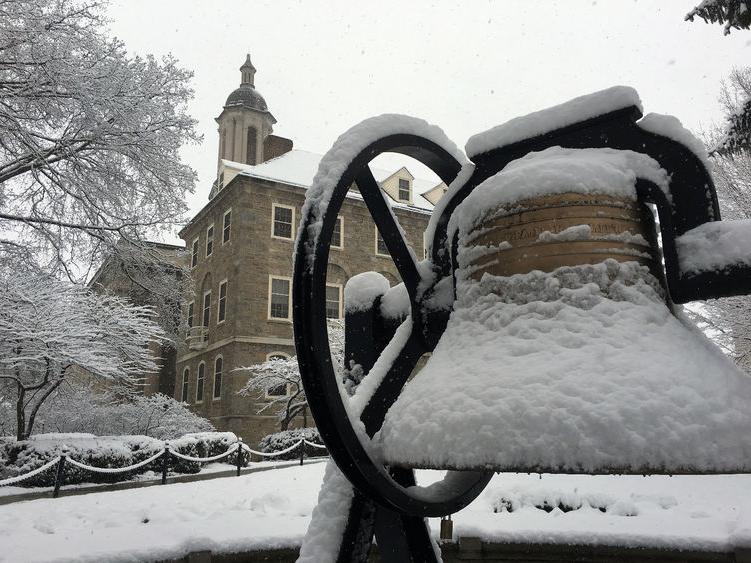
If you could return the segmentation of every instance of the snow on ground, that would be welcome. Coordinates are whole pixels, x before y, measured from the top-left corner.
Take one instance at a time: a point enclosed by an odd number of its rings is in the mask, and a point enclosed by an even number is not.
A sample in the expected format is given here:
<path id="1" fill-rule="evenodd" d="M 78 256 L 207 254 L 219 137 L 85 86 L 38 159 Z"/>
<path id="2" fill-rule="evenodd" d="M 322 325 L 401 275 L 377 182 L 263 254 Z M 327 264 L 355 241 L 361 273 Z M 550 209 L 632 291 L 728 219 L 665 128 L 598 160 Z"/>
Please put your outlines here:
<path id="1" fill-rule="evenodd" d="M 16 562 L 48 561 L 63 562 L 146 561 L 184 556 L 191 551 L 206 550 L 230 552 L 266 547 L 298 546 L 306 530 L 323 474 L 324 463 L 313 463 L 300 467 L 279 469 L 241 476 L 163 486 L 14 503 L 0 507 L 0 561 Z"/>
<path id="2" fill-rule="evenodd" d="M 746 493 L 751 482 L 751 475 L 681 476 L 608 476 L 500 474 L 495 477 L 481 497 L 454 518 L 455 536 L 477 536 L 489 541 L 508 541 L 657 547 L 720 551 L 751 543 L 751 494 Z M 434 531 L 438 529 L 437 521 L 430 521 Z"/>
<path id="3" fill-rule="evenodd" d="M 272 547 L 299 546 L 317 498 L 325 466 L 324 462 L 259 473 L 200 482 L 16 503 L 0 507 L 0 561 L 75 562 L 145 561 L 183 556 L 192 551 L 207 550 L 224 553 Z M 751 475 L 648 477 L 497 474 L 480 498 L 454 517 L 454 537 L 477 536 L 490 541 L 523 541 L 676 547 L 687 549 L 722 550 L 751 543 Z M 440 477 L 440 472 L 420 472 L 420 484 L 427 484 Z M 438 519 L 430 520 L 434 535 L 438 533 Z"/>

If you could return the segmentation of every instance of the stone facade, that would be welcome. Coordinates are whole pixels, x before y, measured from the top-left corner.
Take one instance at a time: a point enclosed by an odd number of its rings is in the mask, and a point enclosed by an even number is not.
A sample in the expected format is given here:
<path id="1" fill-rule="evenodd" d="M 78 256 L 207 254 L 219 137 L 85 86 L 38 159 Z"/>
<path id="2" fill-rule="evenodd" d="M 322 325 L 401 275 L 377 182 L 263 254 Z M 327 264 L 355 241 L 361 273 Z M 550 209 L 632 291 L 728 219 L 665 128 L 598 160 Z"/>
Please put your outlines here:
<path id="1" fill-rule="evenodd" d="M 116 249 L 99 268 L 88 284 L 94 291 L 107 291 L 128 299 L 133 303 L 140 306 L 153 306 L 154 295 L 150 293 L 143 278 L 149 274 L 154 282 L 154 276 L 145 272 L 144 264 L 150 265 L 157 270 L 164 287 L 168 289 L 173 285 L 177 288 L 180 284 L 179 280 L 185 265 L 185 247 L 152 242 L 142 243 L 139 247 L 121 240 Z M 175 387 L 175 365 L 177 354 L 175 347 L 167 343 L 151 343 L 149 347 L 158 367 L 155 372 L 144 373 L 141 391 L 147 395 L 158 393 L 173 396 Z M 158 309 L 156 320 L 168 334 L 177 322 L 178 298 L 172 307 L 164 307 L 161 314 L 171 313 L 172 319 L 160 318 Z M 91 377 L 90 383 L 96 383 L 95 387 L 103 389 L 107 387 L 107 383 Z M 130 259 L 135 254 L 141 262 L 137 263 Z"/>
<path id="2" fill-rule="evenodd" d="M 310 160 L 310 153 L 292 150 L 292 141 L 271 135 L 272 117 L 247 75 L 249 58 L 240 70 L 244 73 L 242 86 L 232 93 L 219 119 L 218 178 L 212 189 L 209 202 L 180 233 L 189 251 L 195 288 L 193 295 L 186 298 L 185 314 L 191 313 L 188 343 L 178 351 L 174 397 L 187 401 L 196 412 L 210 419 L 219 430 L 233 431 L 251 443 L 280 429 L 276 413 L 257 414 L 265 398 L 241 396 L 238 392 L 248 380 L 248 373 L 233 370 L 265 361 L 272 355 L 294 356 L 292 323 L 290 318 L 272 318 L 270 307 L 271 279 L 276 278 L 289 288 L 288 312 L 291 317 L 291 285 L 294 242 L 307 187 L 282 177 L 272 178 L 259 167 L 273 159 L 277 170 L 284 172 L 286 161 L 291 167 L 299 166 L 300 157 Z M 342 310 L 343 287 L 351 276 L 364 271 L 379 271 L 394 285 L 400 279 L 390 256 L 377 253 L 377 231 L 364 202 L 360 199 L 347 197 L 340 212 L 342 248 L 332 248 L 327 283 L 339 288 L 339 316 Z M 409 201 L 395 202 L 394 210 L 416 255 L 423 257 L 423 236 L 431 211 L 411 204 L 420 194 L 414 193 Z M 238 124 L 261 124 L 249 130 L 259 134 L 254 151 L 241 144 L 250 137 L 243 132 L 232 135 L 239 149 L 231 151 L 223 137 L 226 131 L 236 131 Z M 274 207 L 282 207 L 282 218 L 288 218 L 292 209 L 292 225 L 280 225 L 278 233 L 274 233 Z M 385 176 L 392 183 L 396 174 L 412 183 L 413 177 L 406 168 Z M 215 383 L 217 358 L 221 358 L 221 385 Z M 291 425 L 314 424 L 309 416 Z M 240 162 L 229 162 L 229 152 Z M 224 306 L 218 303 L 224 290 Z M 213 236 L 210 252 L 206 243 Z M 220 319 L 220 306 L 224 312 L 224 320 Z M 203 383 L 200 391 L 199 372 Z"/>

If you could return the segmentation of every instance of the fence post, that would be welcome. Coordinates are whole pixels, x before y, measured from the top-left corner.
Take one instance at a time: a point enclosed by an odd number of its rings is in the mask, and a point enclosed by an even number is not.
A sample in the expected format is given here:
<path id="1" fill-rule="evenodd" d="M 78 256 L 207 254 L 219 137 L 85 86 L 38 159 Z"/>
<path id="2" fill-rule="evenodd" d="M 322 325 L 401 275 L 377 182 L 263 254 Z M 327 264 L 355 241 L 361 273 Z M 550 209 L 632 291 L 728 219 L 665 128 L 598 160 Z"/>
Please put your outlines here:
<path id="1" fill-rule="evenodd" d="M 241 473 L 242 463 L 243 457 L 242 438 L 238 438 L 237 447 L 237 454 L 236 467 L 237 473 L 235 474 L 239 477 Z"/>
<path id="2" fill-rule="evenodd" d="M 64 479 L 65 468 L 65 464 L 67 456 L 67 449 L 63 448 L 57 467 L 56 472 L 53 494 L 53 498 L 58 498 L 59 494 L 60 488 Z"/>
<path id="3" fill-rule="evenodd" d="M 305 449 L 305 441 L 303 438 L 300 442 L 300 466 L 302 466 L 303 465 Z"/>
<path id="4" fill-rule="evenodd" d="M 169 459 L 170 455 L 169 448 L 169 444 L 170 443 L 166 442 L 163 454 L 162 465 L 162 475 L 161 484 L 164 485 L 166 484 L 169 464 Z"/>

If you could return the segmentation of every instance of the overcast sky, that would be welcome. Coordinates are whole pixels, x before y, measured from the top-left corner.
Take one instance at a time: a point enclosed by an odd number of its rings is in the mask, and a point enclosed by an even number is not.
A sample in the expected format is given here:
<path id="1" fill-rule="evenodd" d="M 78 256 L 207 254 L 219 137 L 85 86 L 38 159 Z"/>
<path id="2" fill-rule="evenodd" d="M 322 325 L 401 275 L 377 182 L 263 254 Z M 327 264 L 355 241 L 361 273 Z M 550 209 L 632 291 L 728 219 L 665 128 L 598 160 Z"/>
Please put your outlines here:
<path id="1" fill-rule="evenodd" d="M 216 172 L 217 136 L 215 122 L 229 93 L 240 84 L 239 67 L 249 51 L 257 71 L 255 83 L 277 120 L 274 133 L 293 139 L 295 147 L 324 154 L 340 133 L 366 117 L 391 112 L 411 114 L 439 125 L 462 148 L 469 136 L 520 115 L 559 103 L 576 96 L 618 84 L 636 87 L 647 112 L 671 113 L 692 130 L 722 119 L 717 99 L 721 80 L 735 67 L 751 64 L 751 31 L 735 31 L 725 38 L 721 26 L 684 22 L 684 16 L 698 0 L 608 1 L 412 1 L 273 1 L 119 0 L 110 9 L 112 31 L 135 53 L 172 54 L 194 73 L 195 98 L 190 108 L 204 136 L 203 145 L 184 150 L 185 159 L 198 171 L 200 182 L 189 202 L 193 213 L 206 203 L 210 184 Z"/>

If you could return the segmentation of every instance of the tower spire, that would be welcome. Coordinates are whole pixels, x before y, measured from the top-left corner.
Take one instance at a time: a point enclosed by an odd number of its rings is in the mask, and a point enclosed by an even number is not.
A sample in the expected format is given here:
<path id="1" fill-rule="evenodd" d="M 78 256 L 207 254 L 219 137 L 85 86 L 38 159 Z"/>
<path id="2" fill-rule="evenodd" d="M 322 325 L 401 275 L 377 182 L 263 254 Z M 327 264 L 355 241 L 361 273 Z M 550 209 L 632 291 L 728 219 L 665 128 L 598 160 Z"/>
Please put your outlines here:
<path id="1" fill-rule="evenodd" d="M 241 74 L 241 86 L 248 85 L 254 88 L 254 77 L 256 72 L 256 68 L 253 65 L 250 58 L 250 54 L 246 54 L 246 59 L 244 63 L 240 68 Z"/>

